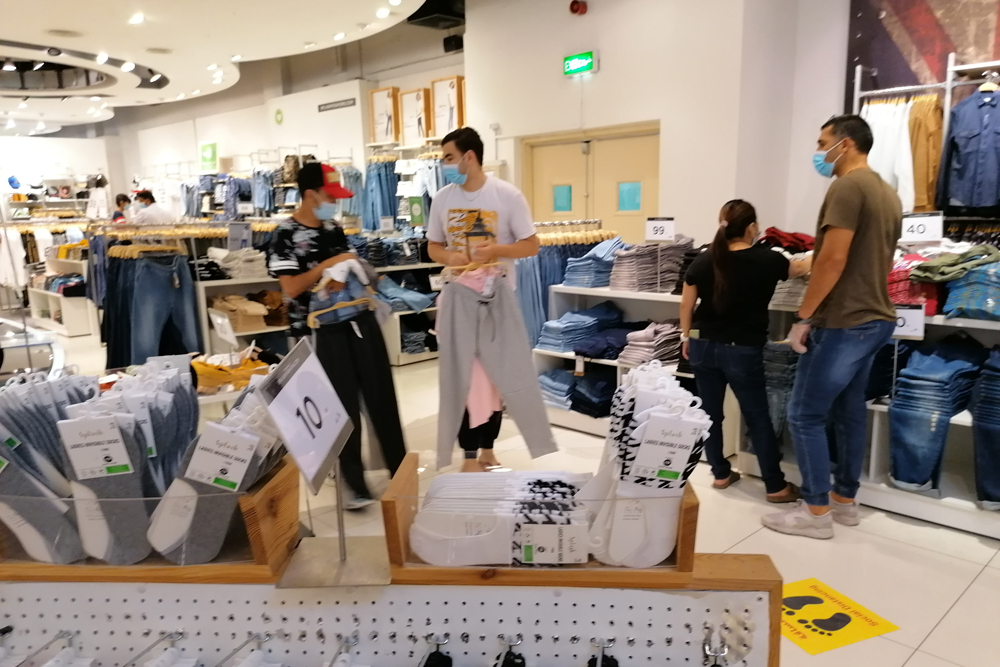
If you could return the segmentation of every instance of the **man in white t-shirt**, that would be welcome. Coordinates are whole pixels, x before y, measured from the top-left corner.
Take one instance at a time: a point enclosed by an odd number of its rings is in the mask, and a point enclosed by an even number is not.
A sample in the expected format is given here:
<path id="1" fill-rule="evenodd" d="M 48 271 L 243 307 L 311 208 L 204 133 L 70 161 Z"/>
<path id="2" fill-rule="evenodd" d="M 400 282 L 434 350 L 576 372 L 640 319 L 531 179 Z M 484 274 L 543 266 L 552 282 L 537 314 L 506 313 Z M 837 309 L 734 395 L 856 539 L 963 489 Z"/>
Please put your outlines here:
<path id="1" fill-rule="evenodd" d="M 135 197 L 136 207 L 132 222 L 136 224 L 164 225 L 173 224 L 175 220 L 171 213 L 161 207 L 156 201 L 152 193 L 148 190 L 144 190 L 137 193 Z"/>
<path id="2" fill-rule="evenodd" d="M 537 255 L 540 247 L 530 209 L 522 193 L 513 185 L 485 174 L 482 167 L 484 147 L 478 132 L 470 128 L 461 128 L 446 135 L 442 140 L 444 177 L 448 184 L 433 197 L 427 234 L 430 258 L 447 266 L 466 266 L 471 263 L 486 264 L 499 261 L 507 264 L 508 279 L 512 287 L 516 285 L 514 261 Z M 485 373 L 477 362 L 474 366 L 467 413 L 458 437 L 466 458 L 463 470 L 472 472 L 491 469 L 500 466 L 491 449 L 499 432 L 502 413 L 497 392 L 485 379 Z M 446 300 L 440 308 L 449 307 Z M 483 422 L 483 414 L 491 415 Z"/>

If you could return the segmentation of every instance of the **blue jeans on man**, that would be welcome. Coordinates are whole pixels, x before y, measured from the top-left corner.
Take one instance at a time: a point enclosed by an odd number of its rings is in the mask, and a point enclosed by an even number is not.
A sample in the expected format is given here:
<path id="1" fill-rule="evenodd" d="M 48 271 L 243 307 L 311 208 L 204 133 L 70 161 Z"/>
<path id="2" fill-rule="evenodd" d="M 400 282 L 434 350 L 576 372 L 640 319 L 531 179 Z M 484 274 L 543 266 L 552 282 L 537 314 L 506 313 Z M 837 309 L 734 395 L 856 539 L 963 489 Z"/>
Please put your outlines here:
<path id="1" fill-rule="evenodd" d="M 807 504 L 814 506 L 828 506 L 830 490 L 843 498 L 854 499 L 857 493 L 867 444 L 867 413 L 865 393 L 875 355 L 890 339 L 895 328 L 895 321 L 874 320 L 854 327 L 841 329 L 817 328 L 810 333 L 807 353 L 800 358 L 789 408 L 789 426 L 793 439 L 803 480 L 801 494 Z M 836 436 L 837 463 L 832 467 L 826 428 L 828 419 L 833 422 Z M 831 467 L 835 481 L 831 485 Z"/>

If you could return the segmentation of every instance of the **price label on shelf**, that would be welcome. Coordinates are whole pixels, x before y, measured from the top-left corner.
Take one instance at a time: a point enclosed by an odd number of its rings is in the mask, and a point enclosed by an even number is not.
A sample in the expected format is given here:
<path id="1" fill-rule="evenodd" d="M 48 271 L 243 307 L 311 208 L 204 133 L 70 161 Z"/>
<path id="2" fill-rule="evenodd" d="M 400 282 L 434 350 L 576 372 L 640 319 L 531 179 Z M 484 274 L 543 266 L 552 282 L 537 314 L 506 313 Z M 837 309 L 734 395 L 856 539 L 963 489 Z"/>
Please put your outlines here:
<path id="1" fill-rule="evenodd" d="M 381 216 L 380 219 L 380 227 L 379 231 L 385 233 L 390 233 L 395 231 L 395 218 L 392 216 Z"/>
<path id="2" fill-rule="evenodd" d="M 252 202 L 238 202 L 236 211 L 238 215 L 252 215 L 254 212 L 254 206 Z"/>
<path id="3" fill-rule="evenodd" d="M 314 493 L 318 492 L 355 427 L 348 416 L 324 369 L 313 352 L 308 339 L 302 339 L 268 377 L 260 383 L 257 389 L 271 416 L 280 431 L 285 444 Z"/>
<path id="4" fill-rule="evenodd" d="M 903 216 L 901 243 L 916 243 L 939 242 L 943 237 L 944 216 L 943 212 L 933 212 L 929 213 L 921 213 Z"/>
<path id="5" fill-rule="evenodd" d="M 898 339 L 913 340 L 923 340 L 925 335 L 925 314 L 923 305 L 898 305 L 896 308 L 896 327 L 893 337 Z"/>
<path id="6" fill-rule="evenodd" d="M 658 217 L 656 218 L 647 218 L 646 225 L 646 242 L 671 242 L 675 240 L 675 219 L 667 217 Z"/>
<path id="7" fill-rule="evenodd" d="M 433 291 L 442 291 L 444 284 L 444 278 L 439 274 L 430 275 L 430 286 Z"/>

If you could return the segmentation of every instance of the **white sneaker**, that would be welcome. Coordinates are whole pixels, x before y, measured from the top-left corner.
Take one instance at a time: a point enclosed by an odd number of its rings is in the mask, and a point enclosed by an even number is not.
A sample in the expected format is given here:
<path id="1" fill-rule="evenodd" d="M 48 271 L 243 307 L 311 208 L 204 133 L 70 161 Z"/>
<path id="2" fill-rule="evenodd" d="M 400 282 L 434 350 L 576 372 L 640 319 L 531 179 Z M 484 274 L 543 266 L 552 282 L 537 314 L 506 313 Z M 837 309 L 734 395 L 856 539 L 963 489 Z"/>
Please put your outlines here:
<path id="1" fill-rule="evenodd" d="M 799 500 L 794 506 L 783 512 L 762 516 L 762 524 L 768 528 L 784 534 L 803 536 L 818 539 L 829 539 L 834 536 L 832 511 L 822 516 L 812 515 L 804 501 Z"/>
<path id="2" fill-rule="evenodd" d="M 857 526 L 860 522 L 860 516 L 859 507 L 856 501 L 849 503 L 841 503 L 831 498 L 832 516 L 833 520 L 843 525 L 850 526 Z"/>
<path id="3" fill-rule="evenodd" d="M 344 502 L 344 509 L 347 511 L 356 511 L 361 510 L 377 502 L 371 498 L 359 496 L 348 489 L 344 489 L 344 493 L 345 497 Z"/>

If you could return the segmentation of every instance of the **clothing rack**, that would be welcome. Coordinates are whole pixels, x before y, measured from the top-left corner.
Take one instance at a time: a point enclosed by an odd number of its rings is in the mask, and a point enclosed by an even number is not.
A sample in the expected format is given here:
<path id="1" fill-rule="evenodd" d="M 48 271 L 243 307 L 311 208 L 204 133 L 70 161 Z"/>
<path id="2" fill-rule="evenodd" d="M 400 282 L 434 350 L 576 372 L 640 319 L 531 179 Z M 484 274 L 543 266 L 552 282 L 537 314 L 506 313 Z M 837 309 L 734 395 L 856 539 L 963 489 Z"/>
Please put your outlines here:
<path id="1" fill-rule="evenodd" d="M 534 222 L 535 228 L 542 227 L 555 227 L 578 226 L 592 226 L 596 229 L 602 229 L 602 220 L 598 219 L 590 219 L 586 220 L 558 221 Z"/>

